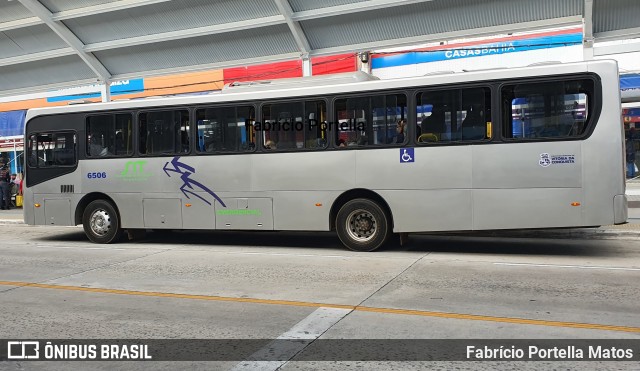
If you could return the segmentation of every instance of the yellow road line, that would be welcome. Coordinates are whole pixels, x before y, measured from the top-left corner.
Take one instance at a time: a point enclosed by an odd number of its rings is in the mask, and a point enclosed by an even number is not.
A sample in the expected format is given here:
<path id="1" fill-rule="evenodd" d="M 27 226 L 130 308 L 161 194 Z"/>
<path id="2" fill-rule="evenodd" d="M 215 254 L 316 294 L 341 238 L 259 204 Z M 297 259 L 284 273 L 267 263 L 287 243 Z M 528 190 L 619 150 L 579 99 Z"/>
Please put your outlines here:
<path id="1" fill-rule="evenodd" d="M 640 333 L 640 327 L 633 327 L 609 325 L 570 322 L 541 320 L 509 317 L 499 317 L 479 315 L 442 312 L 436 312 L 416 310 L 409 310 L 385 308 L 379 308 L 358 306 L 355 310 L 391 314 L 397 314 L 444 318 L 493 322 L 519 324 L 535 325 L 553 327 L 577 328 L 584 329 L 628 332 L 635 333 Z"/>
<path id="2" fill-rule="evenodd" d="M 35 288 L 52 289 L 72 291 L 78 291 L 124 295 L 172 298 L 217 301 L 241 302 L 261 304 L 282 305 L 289 306 L 312 307 L 322 307 L 346 309 L 354 309 L 354 306 L 348 305 L 328 304 L 296 301 L 278 300 L 250 298 L 242 298 L 202 295 L 167 293 L 159 292 L 137 291 L 113 289 L 95 288 L 75 286 L 56 285 L 22 282 L 0 281 L 0 285 L 5 286 L 31 287 Z"/>
<path id="3" fill-rule="evenodd" d="M 505 323 L 582 329 L 640 333 L 640 327 L 633 327 L 597 324 L 542 320 L 510 317 L 502 317 L 442 312 L 371 307 L 295 301 L 248 298 L 241 298 L 217 296 L 138 291 L 71 286 L 9 281 L 0 281 L 0 286 L 10 286 L 85 292 L 154 297 L 200 300 L 247 303 L 320 308 L 321 307 L 347 309 L 356 311 L 403 315 L 407 315 L 453 319 Z"/>

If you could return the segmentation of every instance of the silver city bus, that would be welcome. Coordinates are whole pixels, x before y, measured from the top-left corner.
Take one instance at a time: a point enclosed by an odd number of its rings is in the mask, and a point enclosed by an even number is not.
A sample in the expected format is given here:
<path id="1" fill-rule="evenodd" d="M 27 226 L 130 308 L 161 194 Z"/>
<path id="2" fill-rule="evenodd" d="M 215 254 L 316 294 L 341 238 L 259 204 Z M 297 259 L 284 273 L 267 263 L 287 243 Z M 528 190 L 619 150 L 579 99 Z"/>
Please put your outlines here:
<path id="1" fill-rule="evenodd" d="M 83 225 L 88 238 L 95 243 L 115 242 L 124 230 L 165 229 L 308 231 L 335 231 L 345 246 L 357 251 L 372 251 L 383 245 L 393 233 L 490 230 L 596 226 L 626 223 L 627 213 L 618 67 L 612 60 L 542 65 L 519 68 L 439 74 L 424 77 L 381 80 L 362 73 L 231 85 L 216 94 L 91 104 L 29 110 L 26 125 L 26 180 L 24 192 L 24 221 L 31 225 Z"/>

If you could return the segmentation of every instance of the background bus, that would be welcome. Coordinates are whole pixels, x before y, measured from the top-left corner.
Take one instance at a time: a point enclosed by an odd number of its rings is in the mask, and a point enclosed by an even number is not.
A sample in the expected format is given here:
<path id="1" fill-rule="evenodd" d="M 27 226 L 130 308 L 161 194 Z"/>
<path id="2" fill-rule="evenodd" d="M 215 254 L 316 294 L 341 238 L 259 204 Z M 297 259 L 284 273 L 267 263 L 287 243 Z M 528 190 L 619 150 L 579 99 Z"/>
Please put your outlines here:
<path id="1" fill-rule="evenodd" d="M 226 87 L 221 94 L 92 104 L 29 110 L 26 127 L 27 159 L 24 204 L 24 222 L 33 225 L 83 225 L 89 240 L 100 243 L 116 242 L 124 229 L 295 230 L 322 231 L 335 230 L 343 244 L 352 250 L 371 251 L 383 245 L 393 233 L 599 226 L 624 223 L 627 217 L 624 175 L 623 137 L 617 64 L 612 61 L 595 61 L 387 80 L 381 80 L 362 74 L 304 78 Z M 400 119 L 407 123 L 403 136 L 398 136 Z"/>

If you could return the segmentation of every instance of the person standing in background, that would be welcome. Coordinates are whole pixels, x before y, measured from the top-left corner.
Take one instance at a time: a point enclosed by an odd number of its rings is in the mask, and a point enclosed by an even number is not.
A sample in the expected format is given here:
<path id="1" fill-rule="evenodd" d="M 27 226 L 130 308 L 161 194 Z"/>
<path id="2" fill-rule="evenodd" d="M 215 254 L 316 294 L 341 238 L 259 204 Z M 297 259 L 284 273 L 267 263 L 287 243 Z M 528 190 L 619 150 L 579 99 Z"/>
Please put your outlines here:
<path id="1" fill-rule="evenodd" d="M 12 182 L 16 185 L 17 189 L 17 194 L 23 195 L 22 194 L 22 175 L 21 173 L 19 174 L 12 174 Z"/>
<path id="2" fill-rule="evenodd" d="M 3 163 L 0 168 L 0 209 L 5 210 L 9 210 L 11 205 L 11 193 L 10 195 L 11 188 L 10 177 L 10 173 L 5 164 Z"/>
<path id="3" fill-rule="evenodd" d="M 636 174 L 635 169 L 636 165 L 635 164 L 636 153 L 635 142 L 636 137 L 635 128 L 631 127 L 629 131 L 625 132 L 625 138 L 626 136 L 625 145 L 626 158 L 627 172 L 627 178 L 635 178 Z"/>
<path id="4" fill-rule="evenodd" d="M 395 143 L 404 143 L 405 137 L 405 133 L 404 135 L 406 124 L 405 120 L 402 119 L 397 122 L 396 131 Z"/>

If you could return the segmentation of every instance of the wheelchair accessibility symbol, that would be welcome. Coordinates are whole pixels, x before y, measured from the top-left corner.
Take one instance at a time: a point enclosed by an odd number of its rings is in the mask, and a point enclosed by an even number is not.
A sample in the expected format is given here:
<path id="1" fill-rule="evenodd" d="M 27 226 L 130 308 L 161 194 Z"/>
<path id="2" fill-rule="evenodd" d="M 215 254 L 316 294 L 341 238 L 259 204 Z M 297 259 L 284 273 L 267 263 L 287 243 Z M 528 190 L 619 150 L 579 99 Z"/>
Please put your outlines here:
<path id="1" fill-rule="evenodd" d="M 411 163 L 415 161 L 414 152 L 414 148 L 401 148 L 400 151 L 400 163 Z"/>

